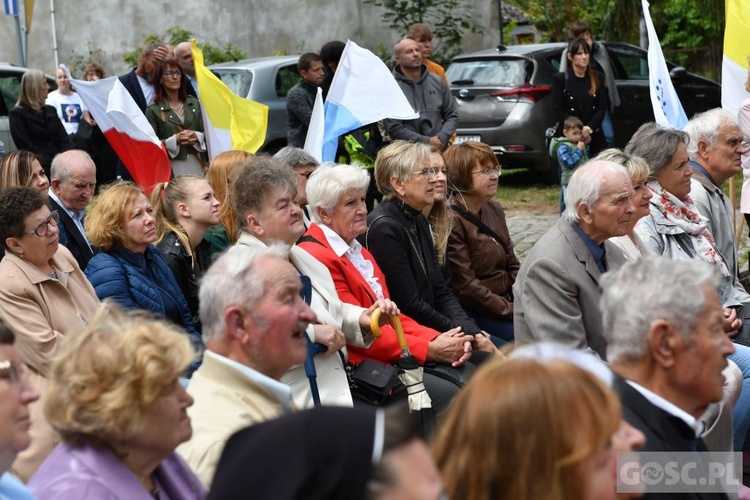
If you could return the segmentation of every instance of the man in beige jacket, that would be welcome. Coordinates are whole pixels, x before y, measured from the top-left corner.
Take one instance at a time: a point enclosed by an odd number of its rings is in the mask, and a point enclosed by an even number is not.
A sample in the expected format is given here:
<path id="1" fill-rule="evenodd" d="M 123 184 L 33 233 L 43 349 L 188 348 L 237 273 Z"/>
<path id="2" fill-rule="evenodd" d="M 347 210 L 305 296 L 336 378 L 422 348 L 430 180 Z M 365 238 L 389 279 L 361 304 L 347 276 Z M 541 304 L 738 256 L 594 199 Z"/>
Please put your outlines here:
<path id="1" fill-rule="evenodd" d="M 233 247 L 218 259 L 203 277 L 200 293 L 200 312 L 206 349 L 203 364 L 193 375 L 187 390 L 196 402 L 188 411 L 193 427 L 193 436 L 177 450 L 205 485 L 209 486 L 226 440 L 235 432 L 249 425 L 274 418 L 293 410 L 292 390 L 278 380 L 294 365 L 301 363 L 306 358 L 307 344 L 303 334 L 309 323 L 316 322 L 315 314 L 301 297 L 302 282 L 298 273 L 288 261 L 286 247 L 275 245 L 267 248 Z"/>

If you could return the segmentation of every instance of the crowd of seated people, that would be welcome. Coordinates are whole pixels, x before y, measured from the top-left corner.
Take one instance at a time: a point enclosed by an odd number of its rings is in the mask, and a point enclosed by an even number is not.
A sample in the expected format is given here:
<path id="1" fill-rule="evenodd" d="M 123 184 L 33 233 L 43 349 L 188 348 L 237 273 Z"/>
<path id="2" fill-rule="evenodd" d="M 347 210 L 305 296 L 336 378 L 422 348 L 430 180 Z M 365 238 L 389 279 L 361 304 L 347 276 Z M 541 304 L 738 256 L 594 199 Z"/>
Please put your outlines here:
<path id="1" fill-rule="evenodd" d="M 644 124 L 624 151 L 608 150 L 576 171 L 569 182 L 566 214 L 520 263 L 496 192 L 501 166 L 489 146 L 469 141 L 439 151 L 424 144 L 393 141 L 376 156 L 373 175 L 384 200 L 368 213 L 365 201 L 371 174 L 359 165 L 297 163 L 236 151 L 217 156 L 203 174 L 179 175 L 149 190 L 126 181 L 113 182 L 84 204 L 81 230 L 93 255 L 83 269 L 59 238 L 60 213 L 49 208 L 50 187 L 38 156 L 23 151 L 7 155 L 0 164 L 0 349 L 0 452 L 0 494 L 13 498 L 226 498 L 249 487 L 263 498 L 387 498 L 401 488 L 414 487 L 418 498 L 515 498 L 615 499 L 614 452 L 638 449 L 744 451 L 750 422 L 750 387 L 749 295 L 739 286 L 722 204 L 712 198 L 725 170 L 710 153 L 734 137 L 731 123 L 722 122 L 715 137 L 706 137 L 700 116 L 686 134 Z M 398 380 L 383 401 L 362 400 L 349 376 L 367 361 L 398 367 L 407 350 L 416 360 L 431 406 L 432 425 L 399 416 L 411 390 Z M 334 456 L 343 473 L 317 481 L 323 456 Z M 275 481 L 270 472 L 291 458 L 299 462 L 284 481 Z M 524 344 L 507 358 L 496 347 L 516 340 Z M 395 316 L 406 334 L 406 350 L 398 343 Z M 701 365 L 694 379 L 684 375 L 692 360 Z M 166 75 L 161 84 L 175 84 L 177 75 Z M 269 450 L 259 459 L 248 450 Z M 640 297 L 624 305 L 628 292 Z"/>

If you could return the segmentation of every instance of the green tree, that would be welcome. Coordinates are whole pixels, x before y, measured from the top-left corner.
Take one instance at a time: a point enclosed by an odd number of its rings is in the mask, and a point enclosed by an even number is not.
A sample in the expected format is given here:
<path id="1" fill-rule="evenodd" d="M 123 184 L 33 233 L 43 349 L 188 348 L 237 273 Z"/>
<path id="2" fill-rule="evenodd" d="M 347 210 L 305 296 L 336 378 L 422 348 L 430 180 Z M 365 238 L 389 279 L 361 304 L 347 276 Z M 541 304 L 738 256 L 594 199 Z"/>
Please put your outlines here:
<path id="1" fill-rule="evenodd" d="M 126 54 L 123 59 L 129 66 L 136 66 L 142 47 L 151 43 L 164 43 L 175 45 L 181 42 L 188 41 L 193 37 L 193 33 L 179 26 L 174 26 L 167 29 L 164 35 L 159 35 L 151 33 L 146 36 L 143 46 L 139 46 L 132 51 Z M 219 41 L 217 46 L 209 42 L 198 42 L 197 44 L 203 53 L 206 66 L 207 65 L 230 61 L 236 61 L 247 57 L 246 53 L 236 48 L 232 43 L 228 42 L 224 44 Z"/>
<path id="2" fill-rule="evenodd" d="M 414 23 L 423 23 L 429 26 L 436 41 L 433 51 L 432 59 L 444 64 L 449 62 L 456 55 L 462 52 L 462 39 L 467 33 L 482 34 L 484 29 L 473 21 L 473 8 L 462 0 L 365 0 L 365 2 L 386 9 L 381 18 L 392 29 L 402 34 Z"/>

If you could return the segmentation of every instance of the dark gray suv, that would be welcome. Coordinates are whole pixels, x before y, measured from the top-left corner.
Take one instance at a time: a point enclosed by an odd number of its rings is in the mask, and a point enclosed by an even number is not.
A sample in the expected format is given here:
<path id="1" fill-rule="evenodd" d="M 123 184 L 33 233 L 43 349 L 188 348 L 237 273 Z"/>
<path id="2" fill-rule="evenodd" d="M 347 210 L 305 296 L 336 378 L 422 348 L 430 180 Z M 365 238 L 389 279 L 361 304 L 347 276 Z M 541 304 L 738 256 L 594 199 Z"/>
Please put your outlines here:
<path id="1" fill-rule="evenodd" d="M 490 145 L 504 166 L 532 168 L 540 173 L 540 177 L 550 181 L 557 180 L 557 171 L 551 169 L 545 139 L 545 130 L 554 124 L 551 93 L 552 75 L 558 71 L 565 43 L 552 43 L 504 47 L 457 56 L 446 71 L 459 112 L 459 125 L 455 141 L 476 140 Z M 616 142 L 619 147 L 624 146 L 640 124 L 654 120 L 649 90 L 647 52 L 635 46 L 623 43 L 604 42 L 610 57 L 621 101 L 613 116 Z M 688 72 L 683 68 L 667 62 L 671 76 L 688 118 L 695 113 L 721 106 L 721 86 L 715 82 Z"/>

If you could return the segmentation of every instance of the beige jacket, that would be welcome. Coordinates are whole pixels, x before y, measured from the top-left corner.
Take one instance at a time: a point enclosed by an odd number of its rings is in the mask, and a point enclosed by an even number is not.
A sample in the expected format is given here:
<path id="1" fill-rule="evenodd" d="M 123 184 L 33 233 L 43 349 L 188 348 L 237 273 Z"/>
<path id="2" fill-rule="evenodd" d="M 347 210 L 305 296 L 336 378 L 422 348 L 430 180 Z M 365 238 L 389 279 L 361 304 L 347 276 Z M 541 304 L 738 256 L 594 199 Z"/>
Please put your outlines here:
<path id="1" fill-rule="evenodd" d="M 226 442 L 232 434 L 245 427 L 281 416 L 285 412 L 282 403 L 263 387 L 233 367 L 226 364 L 207 354 L 201 366 L 193 375 L 189 383 L 187 391 L 194 399 L 194 403 L 188 410 L 193 430 L 192 438 L 178 447 L 176 451 L 180 454 L 206 487 L 210 486 L 217 465 Z"/>
<path id="2" fill-rule="evenodd" d="M 17 456 L 12 469 L 22 480 L 27 481 L 59 441 L 43 415 L 43 402 L 50 361 L 57 352 L 61 339 L 83 329 L 91 319 L 99 305 L 99 299 L 68 249 L 61 244 L 51 261 L 57 275 L 57 280 L 43 273 L 34 265 L 9 252 L 5 256 L 0 263 L 0 315 L 16 334 L 15 347 L 21 360 L 29 370 L 29 381 L 40 392 L 40 400 L 29 405 L 31 421 L 31 446 Z"/>

